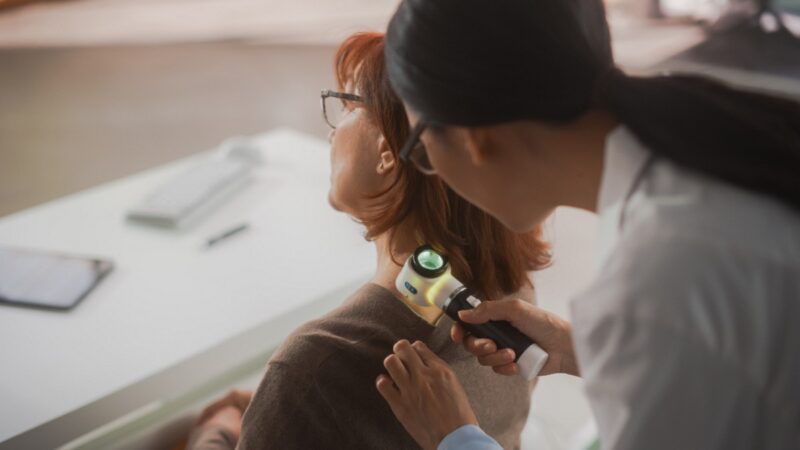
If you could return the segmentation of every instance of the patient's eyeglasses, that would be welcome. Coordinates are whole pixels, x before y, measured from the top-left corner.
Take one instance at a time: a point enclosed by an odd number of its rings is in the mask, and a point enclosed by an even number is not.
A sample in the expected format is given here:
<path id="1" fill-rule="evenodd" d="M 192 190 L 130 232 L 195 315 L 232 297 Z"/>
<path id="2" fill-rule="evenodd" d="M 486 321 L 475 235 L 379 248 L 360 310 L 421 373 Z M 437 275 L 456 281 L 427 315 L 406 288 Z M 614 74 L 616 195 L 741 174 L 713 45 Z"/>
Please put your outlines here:
<path id="1" fill-rule="evenodd" d="M 420 172 L 426 175 L 435 175 L 436 171 L 429 160 L 427 152 L 424 145 L 420 139 L 421 135 L 431 125 L 421 119 L 413 128 L 409 137 L 399 154 L 401 161 L 406 162 L 411 161 Z"/>
<path id="2" fill-rule="evenodd" d="M 321 101 L 323 116 L 326 122 L 332 129 L 336 129 L 348 114 L 352 111 L 352 107 L 347 106 L 347 102 L 364 102 L 363 97 L 355 94 L 337 92 L 327 89 L 321 90 Z M 413 129 L 409 138 L 399 154 L 400 159 L 404 162 L 412 162 L 419 171 L 426 175 L 434 175 L 436 172 L 429 160 L 426 149 L 420 139 L 421 133 L 431 125 L 426 122 L 420 120 Z"/>
<path id="3" fill-rule="evenodd" d="M 321 90 L 321 102 L 323 117 L 328 125 L 335 130 L 348 113 L 352 111 L 352 107 L 348 106 L 347 102 L 363 102 L 363 98 L 358 95 L 347 93 L 342 93 L 326 89 Z"/>

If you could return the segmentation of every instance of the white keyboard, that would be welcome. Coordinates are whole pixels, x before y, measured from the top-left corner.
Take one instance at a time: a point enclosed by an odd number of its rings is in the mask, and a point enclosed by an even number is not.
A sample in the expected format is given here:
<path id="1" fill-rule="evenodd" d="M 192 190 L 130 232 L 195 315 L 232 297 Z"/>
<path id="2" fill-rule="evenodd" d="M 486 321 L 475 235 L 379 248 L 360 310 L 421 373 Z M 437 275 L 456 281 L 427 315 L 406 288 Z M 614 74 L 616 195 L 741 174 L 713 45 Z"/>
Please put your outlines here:
<path id="1" fill-rule="evenodd" d="M 223 158 L 212 158 L 193 166 L 158 188 L 144 199 L 142 203 L 128 211 L 127 216 L 129 220 L 165 227 L 178 227 L 210 210 L 226 197 L 248 182 L 251 177 L 252 163 L 243 158 L 230 156 Z"/>

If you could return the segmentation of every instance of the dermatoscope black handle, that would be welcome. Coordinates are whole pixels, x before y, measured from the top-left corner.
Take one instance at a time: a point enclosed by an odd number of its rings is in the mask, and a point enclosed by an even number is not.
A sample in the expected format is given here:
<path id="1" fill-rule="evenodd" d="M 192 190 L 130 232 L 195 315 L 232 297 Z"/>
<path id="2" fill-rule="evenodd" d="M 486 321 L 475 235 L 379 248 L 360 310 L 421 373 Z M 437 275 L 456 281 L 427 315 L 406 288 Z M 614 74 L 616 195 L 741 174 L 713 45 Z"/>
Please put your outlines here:
<path id="1" fill-rule="evenodd" d="M 515 352 L 515 361 L 517 361 L 526 349 L 534 343 L 530 338 L 515 328 L 508 321 L 490 321 L 483 324 L 473 324 L 467 323 L 461 320 L 458 315 L 458 311 L 475 308 L 469 300 L 473 293 L 468 289 L 464 289 L 452 298 L 446 306 L 445 313 L 451 318 L 456 321 L 469 333 L 480 338 L 485 338 L 493 340 L 496 344 L 498 349 L 509 348 Z M 472 303 L 479 304 L 473 297 Z"/>

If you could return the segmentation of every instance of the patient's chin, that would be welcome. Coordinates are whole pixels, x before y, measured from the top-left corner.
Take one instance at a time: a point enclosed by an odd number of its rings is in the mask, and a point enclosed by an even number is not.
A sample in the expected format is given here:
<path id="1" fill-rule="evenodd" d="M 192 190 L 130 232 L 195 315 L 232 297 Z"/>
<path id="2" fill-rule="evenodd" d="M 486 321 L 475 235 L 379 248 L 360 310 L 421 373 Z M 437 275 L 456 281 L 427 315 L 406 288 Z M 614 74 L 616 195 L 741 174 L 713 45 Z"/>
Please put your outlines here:
<path id="1" fill-rule="evenodd" d="M 328 197 L 328 202 L 333 209 L 337 211 L 341 212 L 343 211 L 336 198 L 333 192 L 333 190 L 329 190 Z"/>
<path id="2" fill-rule="evenodd" d="M 350 207 L 337 196 L 334 189 L 330 189 L 328 195 L 328 202 L 333 209 L 339 212 L 342 212 L 348 214 L 352 214 L 352 208 Z"/>
<path id="3" fill-rule="evenodd" d="M 352 199 L 345 196 L 343 200 L 342 195 L 338 195 L 336 189 L 332 187 L 328 193 L 328 204 L 335 210 L 349 215 L 359 222 L 359 213 L 360 207 L 357 201 L 352 201 Z"/>

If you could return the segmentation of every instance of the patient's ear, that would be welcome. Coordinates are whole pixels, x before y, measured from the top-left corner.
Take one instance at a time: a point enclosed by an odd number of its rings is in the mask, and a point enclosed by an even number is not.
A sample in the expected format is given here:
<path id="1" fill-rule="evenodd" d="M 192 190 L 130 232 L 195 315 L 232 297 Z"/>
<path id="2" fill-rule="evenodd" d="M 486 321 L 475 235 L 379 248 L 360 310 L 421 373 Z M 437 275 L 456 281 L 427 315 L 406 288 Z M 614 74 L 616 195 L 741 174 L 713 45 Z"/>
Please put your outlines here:
<path id="1" fill-rule="evenodd" d="M 388 143 L 382 135 L 379 139 L 379 144 L 380 160 L 377 166 L 376 170 L 379 175 L 383 175 L 388 173 L 392 171 L 396 164 L 396 160 L 393 153 L 389 147 Z"/>

